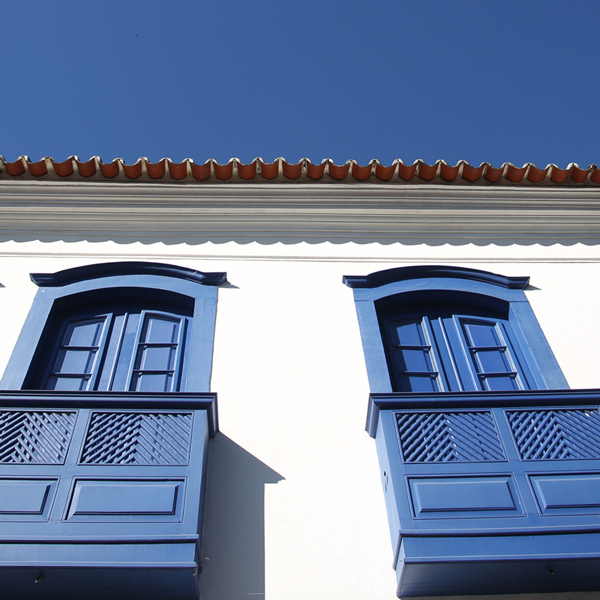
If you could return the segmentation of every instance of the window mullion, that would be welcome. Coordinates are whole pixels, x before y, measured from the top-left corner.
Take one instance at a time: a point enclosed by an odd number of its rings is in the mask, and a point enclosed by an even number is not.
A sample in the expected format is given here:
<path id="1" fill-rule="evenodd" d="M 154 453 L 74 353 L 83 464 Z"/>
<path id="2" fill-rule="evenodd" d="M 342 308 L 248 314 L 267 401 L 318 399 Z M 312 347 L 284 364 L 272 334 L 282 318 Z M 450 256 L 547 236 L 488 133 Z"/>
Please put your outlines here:
<path id="1" fill-rule="evenodd" d="M 462 347 L 461 341 L 457 336 L 452 318 L 445 317 L 439 314 L 431 317 L 433 337 L 434 338 L 442 373 L 446 383 L 446 391 L 461 391 L 471 389 L 478 389 L 470 385 L 471 380 L 465 376 L 464 365 L 465 361 L 457 350 Z M 472 375 L 469 369 L 466 374 Z"/>
<path id="2" fill-rule="evenodd" d="M 88 389 L 95 390 L 101 374 L 106 350 L 110 332 L 112 328 L 114 314 L 110 313 L 106 315 L 106 316 L 96 354 L 91 371 L 91 376 L 88 385 Z"/>

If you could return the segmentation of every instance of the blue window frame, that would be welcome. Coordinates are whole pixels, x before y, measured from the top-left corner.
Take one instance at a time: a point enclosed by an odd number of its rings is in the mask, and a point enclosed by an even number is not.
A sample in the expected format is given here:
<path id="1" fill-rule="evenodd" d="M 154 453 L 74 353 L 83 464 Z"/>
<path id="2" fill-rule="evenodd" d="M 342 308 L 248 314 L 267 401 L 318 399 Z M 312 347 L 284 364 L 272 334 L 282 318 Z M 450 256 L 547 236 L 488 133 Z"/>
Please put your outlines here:
<path id="1" fill-rule="evenodd" d="M 0 389 L 44 389 L 60 391 L 136 391 L 145 392 L 204 391 L 209 390 L 218 285 L 226 280 L 226 273 L 203 273 L 171 265 L 126 262 L 95 265 L 70 269 L 53 274 L 32 274 L 32 279 L 40 288 L 0 385 Z"/>
<path id="2" fill-rule="evenodd" d="M 144 596 L 182 599 L 197 597 L 209 439 L 218 432 L 216 394 L 209 392 L 218 285 L 225 282 L 225 273 L 204 273 L 165 264 L 118 262 L 30 276 L 39 288 L 0 385 L 0 415 L 2 458 L 0 485 L 6 510 L 0 511 L 0 534 L 6 542 L 0 556 L 1 575 L 14 586 L 13 596 L 30 597 L 32 581 L 21 573 L 36 571 L 51 580 L 56 597 L 68 596 L 74 588 L 95 597 L 99 579 L 106 596 L 128 599 L 134 589 Z"/>
<path id="3" fill-rule="evenodd" d="M 161 311 L 150 311 L 135 303 L 120 303 L 115 305 L 98 305 L 87 309 L 77 316 L 69 315 L 58 319 L 49 336 L 48 345 L 53 346 L 47 354 L 46 372 L 32 382 L 31 387 L 60 391 L 153 391 L 170 392 L 179 390 L 185 354 L 186 330 L 192 316 Z"/>
<path id="4" fill-rule="evenodd" d="M 393 548 L 399 597 L 579 590 L 582 566 L 573 560 L 587 539 L 587 523 L 577 531 L 577 541 L 562 534 L 537 506 L 534 485 L 547 478 L 539 472 L 547 470 L 561 498 L 556 504 L 572 505 L 571 516 L 559 521 L 564 532 L 574 533 L 580 525 L 576 497 L 583 492 L 594 494 L 589 472 L 598 468 L 593 463 L 582 465 L 576 481 L 586 481 L 576 490 L 569 467 L 556 461 L 533 465 L 524 464 L 523 451 L 544 459 L 565 458 L 573 447 L 593 437 L 591 410 L 567 406 L 580 401 L 582 394 L 544 390 L 569 388 L 525 295 L 528 278 L 503 276 L 472 269 L 430 266 L 393 269 L 362 277 L 346 276 L 343 281 L 353 288 L 371 390 L 366 430 L 375 438 Z M 534 536 L 540 535 L 556 544 L 551 559 L 542 554 Z M 562 578 L 551 582 L 540 565 L 556 560 Z M 559 432 L 560 423 L 567 422 L 564 438 Z M 588 459 L 599 459 L 596 449 L 587 454 Z M 555 401 L 559 411 L 549 407 Z"/>
<path id="5" fill-rule="evenodd" d="M 480 390 L 494 391 L 531 389 L 523 357 L 512 341 L 515 337 L 510 323 L 506 315 L 463 305 L 421 303 L 417 305 L 403 305 L 379 314 L 381 330 L 393 391 L 421 392 Z"/>
<path id="6" fill-rule="evenodd" d="M 528 277 L 507 277 L 478 270 L 453 267 L 420 266 L 386 270 L 363 276 L 346 276 L 343 281 L 353 289 L 371 388 L 372 392 L 498 391 L 569 388 L 523 291 L 528 285 Z"/>

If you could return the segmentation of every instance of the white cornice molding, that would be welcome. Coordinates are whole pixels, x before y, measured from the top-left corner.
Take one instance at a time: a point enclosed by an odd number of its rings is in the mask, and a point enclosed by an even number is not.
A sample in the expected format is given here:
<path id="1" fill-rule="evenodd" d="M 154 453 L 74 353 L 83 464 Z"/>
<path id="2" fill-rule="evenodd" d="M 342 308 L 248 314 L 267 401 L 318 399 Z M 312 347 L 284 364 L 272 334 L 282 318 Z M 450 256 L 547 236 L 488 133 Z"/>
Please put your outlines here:
<path id="1" fill-rule="evenodd" d="M 18 181 L 0 181 L 0 237 L 43 236 L 54 238 L 112 239 L 120 237 L 142 240 L 203 240 L 318 241 L 407 241 L 501 243 L 600 242 L 600 190 L 593 188 L 545 188 L 423 185 L 419 186 L 385 186 L 369 184 L 243 184 L 194 186 L 142 183 Z"/>

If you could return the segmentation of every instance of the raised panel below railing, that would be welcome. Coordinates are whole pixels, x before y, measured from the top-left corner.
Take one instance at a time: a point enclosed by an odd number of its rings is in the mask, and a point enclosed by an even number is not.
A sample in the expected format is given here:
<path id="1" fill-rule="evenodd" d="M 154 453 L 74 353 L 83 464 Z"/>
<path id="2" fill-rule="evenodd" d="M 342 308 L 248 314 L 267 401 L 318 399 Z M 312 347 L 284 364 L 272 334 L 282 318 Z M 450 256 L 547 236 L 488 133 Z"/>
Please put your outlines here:
<path id="1" fill-rule="evenodd" d="M 376 440 L 393 544 L 399 597 L 600 590 L 600 391 L 567 391 L 549 392 L 398 394 L 372 394 L 367 428 Z"/>
<path id="2" fill-rule="evenodd" d="M 165 599 L 190 600 L 197 598 L 204 490 L 208 437 L 216 432 L 215 396 L 211 394 L 80 394 L 20 392 L 0 394 L 0 579 L 5 598 Z"/>

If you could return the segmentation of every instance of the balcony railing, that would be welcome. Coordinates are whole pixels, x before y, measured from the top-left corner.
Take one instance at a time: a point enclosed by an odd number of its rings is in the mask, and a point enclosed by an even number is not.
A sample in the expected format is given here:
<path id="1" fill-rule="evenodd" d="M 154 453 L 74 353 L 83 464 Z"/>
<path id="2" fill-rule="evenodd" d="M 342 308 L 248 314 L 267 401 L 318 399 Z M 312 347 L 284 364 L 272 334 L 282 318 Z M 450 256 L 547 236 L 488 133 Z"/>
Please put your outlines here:
<path id="1" fill-rule="evenodd" d="M 487 594 L 590 590 L 600 590 L 600 391 L 561 390 L 500 393 L 371 394 L 367 429 L 376 440 L 395 556 L 399 597 L 442 595 Z"/>
<path id="2" fill-rule="evenodd" d="M 208 438 L 217 431 L 215 394 L 186 394 L 0 392 L 0 581 L 6 598 L 196 598 L 202 526 L 203 501 Z"/>

